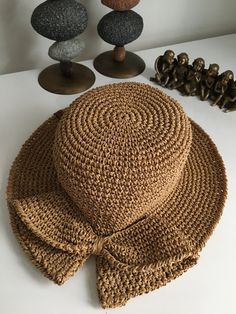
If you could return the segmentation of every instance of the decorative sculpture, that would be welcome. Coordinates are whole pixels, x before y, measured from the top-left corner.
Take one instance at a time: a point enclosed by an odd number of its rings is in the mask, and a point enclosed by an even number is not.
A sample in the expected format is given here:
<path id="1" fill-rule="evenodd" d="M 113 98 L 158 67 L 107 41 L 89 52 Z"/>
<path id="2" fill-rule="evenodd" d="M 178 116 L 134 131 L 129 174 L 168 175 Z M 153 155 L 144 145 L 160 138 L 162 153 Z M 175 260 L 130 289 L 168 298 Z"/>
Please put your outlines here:
<path id="1" fill-rule="evenodd" d="M 85 7 L 76 0 L 47 0 L 38 6 L 34 11 L 31 18 L 31 23 L 36 32 L 45 37 L 56 41 L 49 49 L 48 55 L 53 59 L 59 61 L 59 63 L 49 66 L 41 72 L 38 79 L 41 86 L 50 92 L 62 94 L 72 94 L 84 91 L 93 85 L 95 78 L 94 73 L 88 68 L 83 65 L 71 61 L 78 56 L 85 46 L 78 36 L 86 29 L 88 21 L 87 11 L 86 11 Z"/>
<path id="2" fill-rule="evenodd" d="M 201 58 L 196 58 L 198 59 L 195 59 L 192 66 L 189 66 L 185 84 L 183 84 L 184 88 L 184 94 L 186 94 L 188 96 L 194 96 L 198 94 L 200 83 L 202 77 L 202 73 L 204 69 L 205 65 L 205 61 Z"/>
<path id="3" fill-rule="evenodd" d="M 195 59 L 192 65 L 189 65 L 189 58 L 186 52 L 180 53 L 177 57 L 177 61 L 174 57 L 175 55 L 172 50 L 167 50 L 164 54 L 156 59 L 154 67 L 156 72 L 155 77 L 151 77 L 150 80 L 153 81 L 162 86 L 171 89 L 176 89 L 180 91 L 182 95 L 191 96 L 199 96 L 202 101 L 210 99 L 212 101 L 212 105 L 216 105 L 225 112 L 233 111 L 236 110 L 236 81 L 234 81 L 234 75 L 232 71 L 228 70 L 219 75 L 219 64 L 210 64 L 208 69 L 205 69 L 205 62 L 203 58 L 199 58 Z"/>
<path id="4" fill-rule="evenodd" d="M 97 71 L 107 76 L 115 78 L 128 78 L 133 77 L 143 72 L 145 68 L 145 63 L 140 57 L 133 53 L 125 50 L 125 45 L 137 39 L 141 35 L 143 28 L 143 21 L 142 17 L 131 9 L 139 3 L 139 0 L 130 0 L 126 1 L 122 0 L 102 0 L 102 4 L 114 10 L 113 11 L 105 15 L 98 24 L 97 28 L 99 36 L 108 43 L 115 46 L 114 50 L 105 52 L 96 57 L 94 61 L 94 66 Z"/>
<path id="5" fill-rule="evenodd" d="M 229 109 L 233 109 L 231 108 L 236 107 L 236 81 L 231 81 L 228 85 L 228 87 L 226 93 L 223 95 L 221 105 L 220 103 L 220 108 L 222 108 L 227 111 Z"/>
<path id="6" fill-rule="evenodd" d="M 210 97 L 213 101 L 212 105 L 217 105 L 225 94 L 226 94 L 226 90 L 227 91 L 230 84 L 233 80 L 234 79 L 234 75 L 232 71 L 228 70 L 228 71 L 223 72 L 217 79 L 213 89 Z"/>
<path id="7" fill-rule="evenodd" d="M 154 80 L 160 84 L 160 85 L 165 86 L 168 84 L 170 78 L 170 74 L 172 71 L 174 64 L 174 57 L 175 55 L 173 51 L 171 50 L 167 50 L 164 54 L 164 55 L 157 58 L 155 62 L 155 66 L 156 74 Z"/>
<path id="8" fill-rule="evenodd" d="M 227 113 L 227 112 L 236 111 L 236 101 L 232 102 L 227 102 L 224 108 L 223 107 L 223 111 Z"/>
<path id="9" fill-rule="evenodd" d="M 186 80 L 188 72 L 188 70 L 189 64 L 188 66 L 189 60 L 188 55 L 185 53 L 181 53 L 177 56 L 177 60 L 174 65 L 172 73 L 170 73 L 171 75 L 171 79 L 167 85 L 168 88 L 173 89 L 181 89 L 181 88 L 184 84 Z"/>
<path id="10" fill-rule="evenodd" d="M 209 69 L 204 71 L 202 77 L 202 79 L 200 83 L 200 99 L 202 100 L 206 100 L 209 98 L 211 90 L 212 90 L 216 82 L 219 72 L 219 65 L 217 64 L 210 64 Z"/>

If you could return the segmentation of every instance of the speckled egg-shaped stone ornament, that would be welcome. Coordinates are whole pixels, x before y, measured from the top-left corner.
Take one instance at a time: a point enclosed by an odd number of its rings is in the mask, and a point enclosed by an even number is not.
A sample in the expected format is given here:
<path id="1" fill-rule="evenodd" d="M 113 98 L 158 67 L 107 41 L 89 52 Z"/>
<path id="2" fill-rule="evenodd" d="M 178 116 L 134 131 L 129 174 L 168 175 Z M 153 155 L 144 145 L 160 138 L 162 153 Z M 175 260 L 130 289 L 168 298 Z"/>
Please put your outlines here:
<path id="1" fill-rule="evenodd" d="M 120 11 L 124 11 L 129 10 L 136 6 L 140 1 L 141 0 L 103 0 L 100 2 L 106 6 L 114 10 Z"/>
<path id="2" fill-rule="evenodd" d="M 105 41 L 110 44 L 117 46 L 123 46 L 137 39 L 141 35 L 143 28 L 143 20 L 141 16 L 132 10 L 128 10 L 123 12 L 113 11 L 105 15 L 100 21 L 97 28 L 100 37 Z"/>
<path id="3" fill-rule="evenodd" d="M 76 0 L 48 0 L 39 5 L 34 11 L 31 18 L 31 23 L 36 32 L 45 37 L 53 40 L 60 41 L 64 41 L 72 38 L 82 33 L 85 29 L 87 27 L 88 19 L 86 8 Z"/>
<path id="4" fill-rule="evenodd" d="M 57 42 L 53 43 L 51 47 L 49 49 L 48 53 L 51 58 L 58 61 L 69 61 L 77 57 L 80 53 L 85 47 L 85 43 L 77 36 L 77 37 L 70 39 L 66 41 Z"/>

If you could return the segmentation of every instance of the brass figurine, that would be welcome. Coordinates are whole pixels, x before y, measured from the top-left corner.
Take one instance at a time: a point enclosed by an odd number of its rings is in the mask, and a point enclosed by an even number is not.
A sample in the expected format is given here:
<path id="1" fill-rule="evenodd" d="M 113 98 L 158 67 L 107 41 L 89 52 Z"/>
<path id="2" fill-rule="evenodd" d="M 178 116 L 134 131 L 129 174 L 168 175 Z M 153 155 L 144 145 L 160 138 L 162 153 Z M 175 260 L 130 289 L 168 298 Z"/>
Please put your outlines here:
<path id="1" fill-rule="evenodd" d="M 216 63 L 210 64 L 208 69 L 205 69 L 205 62 L 203 58 L 198 58 L 193 61 L 192 65 L 189 64 L 189 58 L 187 53 L 184 52 L 180 53 L 175 59 L 175 53 L 171 50 L 167 50 L 163 55 L 158 57 L 155 62 L 155 67 L 156 73 L 154 78 L 151 78 L 151 80 L 164 87 L 171 89 L 176 89 L 181 92 L 182 95 L 193 96 L 198 96 L 202 101 L 207 100 L 212 100 L 212 105 L 216 105 L 225 112 L 236 111 L 236 81 L 234 81 L 234 75 L 232 71 L 228 70 L 219 75 L 220 66 Z"/>
<path id="2" fill-rule="evenodd" d="M 204 69 L 205 65 L 205 63 L 204 59 L 200 58 L 198 58 L 194 60 L 193 64 L 189 69 L 185 84 L 184 85 L 184 94 L 186 94 L 188 96 L 194 96 L 198 94 L 201 80 L 202 78 L 202 73 Z"/>
<path id="3" fill-rule="evenodd" d="M 188 62 L 189 64 L 189 58 L 187 54 L 185 53 L 180 53 L 177 57 L 177 62 L 175 59 L 175 61 L 172 73 L 171 74 L 171 78 L 167 84 L 167 87 L 171 89 L 177 89 L 181 88 L 184 84 L 185 83 L 188 72 L 188 66 L 189 68 Z"/>
<path id="4" fill-rule="evenodd" d="M 170 78 L 170 73 L 171 73 L 174 66 L 174 57 L 175 55 L 173 51 L 171 50 L 166 50 L 163 56 L 160 56 L 156 59 L 155 64 L 155 69 L 156 71 L 155 78 L 151 78 L 152 81 L 156 81 L 159 85 L 164 86 L 166 86 Z"/>
<path id="5" fill-rule="evenodd" d="M 227 103 L 223 109 L 223 112 L 228 113 L 226 112 L 236 111 L 236 101 L 232 102 Z"/>
<path id="6" fill-rule="evenodd" d="M 212 106 L 218 104 L 226 92 L 229 86 L 229 85 L 234 78 L 234 75 L 232 71 L 228 70 L 228 71 L 223 72 L 218 78 L 212 92 L 211 98 L 213 101 Z"/>
<path id="7" fill-rule="evenodd" d="M 222 98 L 222 101 L 220 105 L 220 108 L 225 109 L 227 107 L 231 108 L 234 103 L 235 105 L 236 101 L 236 81 L 231 81 L 228 85 L 226 92 Z"/>
<path id="8" fill-rule="evenodd" d="M 218 76 L 219 70 L 219 65 L 217 64 L 210 64 L 209 69 L 204 71 L 202 77 L 202 79 L 200 85 L 200 99 L 203 101 L 208 99 L 213 88 L 216 82 Z"/>

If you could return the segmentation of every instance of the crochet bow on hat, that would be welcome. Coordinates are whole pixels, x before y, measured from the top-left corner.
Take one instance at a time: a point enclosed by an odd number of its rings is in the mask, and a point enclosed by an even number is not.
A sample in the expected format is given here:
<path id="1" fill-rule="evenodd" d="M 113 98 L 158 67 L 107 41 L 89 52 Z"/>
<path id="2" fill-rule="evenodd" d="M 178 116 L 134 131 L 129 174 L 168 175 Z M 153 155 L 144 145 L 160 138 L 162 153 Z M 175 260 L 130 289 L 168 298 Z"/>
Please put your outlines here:
<path id="1" fill-rule="evenodd" d="M 62 284 L 78 270 L 91 255 L 96 255 L 98 292 L 102 307 L 114 307 L 123 305 L 132 297 L 159 288 L 180 275 L 196 263 L 199 252 L 208 239 L 220 217 L 226 195 L 226 182 L 224 166 L 214 144 L 201 128 L 187 118 L 182 109 L 176 102 L 161 92 L 148 86 L 136 83 L 126 83 L 101 87 L 83 95 L 68 108 L 54 115 L 39 128 L 24 145 L 11 170 L 7 194 L 13 229 L 19 241 L 36 266 L 40 268 L 46 276 L 58 284 Z"/>

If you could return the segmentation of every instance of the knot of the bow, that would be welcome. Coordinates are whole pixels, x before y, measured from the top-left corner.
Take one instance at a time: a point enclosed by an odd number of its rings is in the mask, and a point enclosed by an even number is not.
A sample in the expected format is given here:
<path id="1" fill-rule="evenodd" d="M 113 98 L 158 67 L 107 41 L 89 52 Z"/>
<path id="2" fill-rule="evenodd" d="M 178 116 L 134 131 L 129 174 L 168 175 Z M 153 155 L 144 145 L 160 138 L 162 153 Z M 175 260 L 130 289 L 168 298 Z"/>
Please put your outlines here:
<path id="1" fill-rule="evenodd" d="M 98 255 L 100 255 L 102 251 L 104 245 L 105 239 L 104 237 L 98 237 L 94 244 L 93 250 L 93 254 Z"/>

